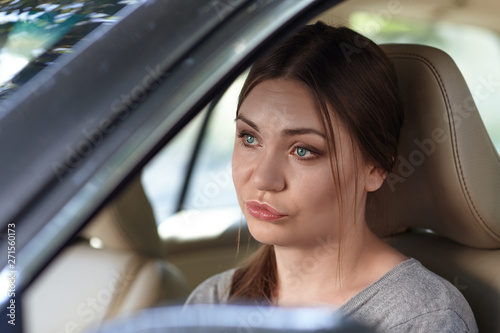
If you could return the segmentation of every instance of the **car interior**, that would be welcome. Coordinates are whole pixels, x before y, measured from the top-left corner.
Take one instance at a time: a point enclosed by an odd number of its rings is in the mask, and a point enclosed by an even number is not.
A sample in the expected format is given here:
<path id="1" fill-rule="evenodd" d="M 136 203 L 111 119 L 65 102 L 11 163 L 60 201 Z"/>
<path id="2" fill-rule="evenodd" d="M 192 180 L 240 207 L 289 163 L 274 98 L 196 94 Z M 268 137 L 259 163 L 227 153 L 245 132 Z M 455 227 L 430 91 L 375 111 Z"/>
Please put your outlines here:
<path id="1" fill-rule="evenodd" d="M 381 189 L 368 197 L 367 219 L 374 231 L 407 256 L 416 258 L 431 270 L 454 284 L 463 294 L 472 307 L 480 332 L 500 332 L 500 196 L 500 162 L 498 141 L 492 141 L 495 125 L 484 119 L 478 102 L 486 92 L 497 93 L 500 77 L 481 90 L 467 81 L 452 55 L 417 39 L 407 41 L 400 38 L 411 27 L 431 26 L 425 33 L 431 34 L 441 22 L 486 29 L 497 37 L 500 57 L 500 25 L 495 14 L 500 12 L 500 5 L 493 1 L 382 1 L 354 0 L 345 2 L 315 18 L 333 25 L 349 25 L 354 28 L 360 17 L 368 17 L 365 27 L 372 27 L 368 36 L 384 44 L 382 48 L 394 63 L 398 76 L 405 117 L 395 169 Z M 146 175 L 148 168 L 130 180 L 126 187 L 102 209 L 41 274 L 25 293 L 23 299 L 25 332 L 74 332 L 97 326 L 107 319 L 125 316 L 142 309 L 171 304 L 181 304 L 195 287 L 208 277 L 241 264 L 258 246 L 249 233 L 236 201 L 224 198 L 234 196 L 227 167 L 231 155 L 217 156 L 224 170 L 210 173 L 200 166 L 211 164 L 202 157 L 192 160 L 200 168 L 188 187 L 185 182 L 186 161 L 161 157 L 161 152 L 151 163 L 164 163 L 154 175 Z M 233 95 L 228 103 L 224 97 L 218 103 L 226 113 L 208 113 L 208 107 L 181 132 L 179 141 L 188 136 L 204 138 L 202 121 L 214 123 L 235 112 L 234 100 L 241 82 L 240 78 L 226 92 Z M 170 194 L 154 198 L 149 183 L 168 188 Z M 391 23 L 390 29 L 402 28 L 399 34 L 376 35 Z M 184 206 L 176 204 L 181 191 L 192 195 Z M 480 62 L 480 51 L 464 47 L 474 62 Z M 179 163 L 179 176 L 169 174 L 166 164 Z M 159 214 L 156 202 L 169 201 L 170 208 Z M 229 128 L 229 138 L 220 138 L 230 151 L 234 133 Z M 191 145 L 187 152 L 204 153 L 194 149 L 195 139 L 186 139 Z M 224 196 L 223 204 L 211 206 L 212 201 Z M 159 178 L 173 178 L 172 185 Z M 47 299 L 58 300 L 47 307 Z M 165 147 L 166 151 L 177 143 L 173 142 Z M 223 132 L 214 128 L 212 135 Z M 233 118 L 225 120 L 231 126 Z M 403 20 L 409 24 L 401 28 Z M 183 186 L 192 190 L 185 192 Z"/>

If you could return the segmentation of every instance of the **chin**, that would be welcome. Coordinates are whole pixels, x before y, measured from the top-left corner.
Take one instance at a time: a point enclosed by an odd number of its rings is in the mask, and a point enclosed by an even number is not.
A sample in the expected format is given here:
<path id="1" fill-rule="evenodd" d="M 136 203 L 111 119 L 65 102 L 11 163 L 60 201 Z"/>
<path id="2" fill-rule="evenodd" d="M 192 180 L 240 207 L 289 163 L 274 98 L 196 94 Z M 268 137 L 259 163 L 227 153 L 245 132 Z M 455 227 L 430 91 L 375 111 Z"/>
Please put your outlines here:
<path id="1" fill-rule="evenodd" d="M 294 242 L 294 237 L 291 235 L 289 230 L 284 230 L 283 226 L 275 223 L 257 220 L 250 216 L 250 221 L 247 217 L 247 223 L 250 233 L 254 239 L 263 244 L 271 245 L 284 246 L 288 245 Z"/>

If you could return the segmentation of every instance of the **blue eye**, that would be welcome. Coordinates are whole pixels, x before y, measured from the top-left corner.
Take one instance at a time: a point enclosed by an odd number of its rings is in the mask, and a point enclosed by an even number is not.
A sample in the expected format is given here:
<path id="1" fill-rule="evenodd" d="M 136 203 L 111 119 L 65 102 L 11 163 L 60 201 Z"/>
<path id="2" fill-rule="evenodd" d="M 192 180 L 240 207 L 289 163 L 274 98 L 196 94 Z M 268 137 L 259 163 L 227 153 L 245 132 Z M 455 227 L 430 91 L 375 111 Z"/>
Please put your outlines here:
<path id="1" fill-rule="evenodd" d="M 245 139 L 246 143 L 251 145 L 252 144 L 255 142 L 255 137 L 254 137 L 250 135 L 245 135 Z"/>
<path id="2" fill-rule="evenodd" d="M 257 138 L 252 135 L 247 133 L 248 132 L 241 132 L 236 136 L 238 137 L 241 144 L 246 147 L 250 148 L 254 148 L 259 145 L 259 142 Z"/>
<path id="3" fill-rule="evenodd" d="M 296 154 L 300 157 L 305 157 L 306 155 L 309 151 L 307 149 L 300 147 L 299 146 L 296 150 Z"/>

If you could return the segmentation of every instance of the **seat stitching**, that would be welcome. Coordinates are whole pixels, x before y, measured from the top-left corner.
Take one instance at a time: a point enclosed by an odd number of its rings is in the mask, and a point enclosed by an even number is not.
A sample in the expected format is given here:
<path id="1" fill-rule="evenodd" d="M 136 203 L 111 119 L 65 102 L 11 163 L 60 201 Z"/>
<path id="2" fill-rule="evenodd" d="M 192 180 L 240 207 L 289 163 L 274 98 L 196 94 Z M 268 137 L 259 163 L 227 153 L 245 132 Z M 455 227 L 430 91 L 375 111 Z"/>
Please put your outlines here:
<path id="1" fill-rule="evenodd" d="M 477 215 L 485 228 L 496 237 L 500 238 L 500 235 L 498 234 L 488 225 L 479 212 L 469 192 L 462 169 L 460 157 L 458 151 L 458 145 L 456 137 L 453 112 L 451 112 L 451 106 L 448 94 L 445 86 L 439 72 L 430 60 L 418 54 L 411 53 L 407 52 L 387 52 L 388 55 L 393 56 L 405 56 L 417 58 L 431 68 L 433 72 L 436 76 L 440 84 L 440 86 L 444 94 L 447 107 L 447 113 L 452 117 L 452 122 L 450 122 L 451 132 L 453 140 L 453 151 L 456 158 L 455 159 L 458 166 L 461 182 L 462 187 L 467 195 L 468 200 L 472 206 L 473 210 Z M 499 239 L 496 239 L 497 243 Z"/>

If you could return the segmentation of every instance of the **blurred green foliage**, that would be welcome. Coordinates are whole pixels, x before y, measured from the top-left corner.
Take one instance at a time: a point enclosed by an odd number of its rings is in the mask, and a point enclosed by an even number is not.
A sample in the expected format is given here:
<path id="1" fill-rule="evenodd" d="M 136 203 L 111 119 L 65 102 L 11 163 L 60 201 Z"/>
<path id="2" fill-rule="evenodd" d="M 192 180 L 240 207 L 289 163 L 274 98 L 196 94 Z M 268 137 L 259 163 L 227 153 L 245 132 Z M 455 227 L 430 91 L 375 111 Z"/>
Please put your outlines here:
<path id="1" fill-rule="evenodd" d="M 0 65 L 0 70 L 12 70 L 17 72 L 15 76 L 5 82 L 0 82 L 0 100 L 5 99 L 25 83 L 46 67 L 51 65 L 58 57 L 71 51 L 75 45 L 97 27 L 102 24 L 112 24 L 118 21 L 119 17 L 115 16 L 118 11 L 129 4 L 141 2 L 138 0 L 93 0 L 89 1 L 79 0 L 0 0 L 0 55 L 8 53 L 10 58 L 17 57 L 26 61 L 25 66 L 19 71 L 6 62 L 7 57 L 0 58 L 5 63 Z"/>

